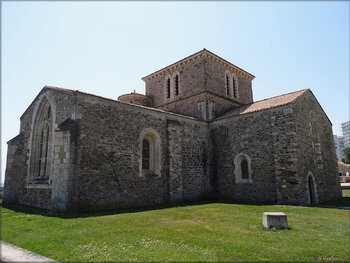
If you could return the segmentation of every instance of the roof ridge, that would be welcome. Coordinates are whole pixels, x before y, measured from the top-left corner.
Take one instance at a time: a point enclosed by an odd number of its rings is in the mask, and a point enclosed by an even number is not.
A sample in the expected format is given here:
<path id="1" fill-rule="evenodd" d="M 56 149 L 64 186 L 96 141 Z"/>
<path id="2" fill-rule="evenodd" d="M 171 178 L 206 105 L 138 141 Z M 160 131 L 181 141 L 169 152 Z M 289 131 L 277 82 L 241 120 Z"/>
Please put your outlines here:
<path id="1" fill-rule="evenodd" d="M 299 90 L 283 94 L 275 96 L 260 100 L 252 102 L 253 103 L 243 105 L 243 106 L 248 105 L 249 105 L 260 102 L 276 98 L 292 94 L 300 92 L 302 92 L 302 93 L 311 89 L 301 89 L 303 90 Z"/>
<path id="2" fill-rule="evenodd" d="M 249 76 L 252 80 L 253 78 L 254 80 L 255 76 L 241 68 L 226 60 L 212 52 L 204 48 L 204 49 L 201 50 L 197 52 L 171 64 L 141 78 L 143 80 L 150 78 L 152 76 L 159 74 L 164 71 L 168 68 L 174 67 L 178 64 L 184 63 L 188 60 L 197 58 L 197 55 L 198 57 L 200 53 L 205 53 L 210 56 L 214 57 L 221 60 L 226 63 L 235 68 L 240 74 L 244 75 L 244 74 Z"/>
<path id="3" fill-rule="evenodd" d="M 67 91 L 81 93 L 79 94 L 87 95 L 115 102 L 123 104 L 128 105 L 139 108 L 147 109 L 153 111 L 159 112 L 181 117 L 192 120 L 201 122 L 203 121 L 194 117 L 189 116 L 171 112 L 155 108 L 146 106 L 138 105 L 130 103 L 119 101 L 118 99 L 114 99 L 105 97 L 98 95 L 77 90 L 74 90 L 68 89 L 52 86 L 45 86 L 43 89 L 45 88 L 50 89 Z M 142 95 L 144 94 L 139 94 Z"/>
<path id="4" fill-rule="evenodd" d="M 70 91 L 73 92 L 78 90 L 74 90 L 60 87 L 55 86 L 45 85 L 43 89 L 48 88 L 49 89 L 53 89 L 66 91 Z"/>
<path id="5" fill-rule="evenodd" d="M 215 119 L 214 120 L 218 120 L 230 117 L 233 117 L 245 114 L 257 112 L 282 106 L 293 103 L 294 102 L 302 95 L 306 92 L 311 90 L 309 89 L 304 89 L 292 92 L 291 92 L 284 94 L 257 101 L 237 107 L 234 108 Z M 279 101 L 274 102 L 274 105 L 268 105 L 264 107 L 264 102 L 266 102 L 283 97 L 287 97 L 286 101 L 277 102 Z M 291 94 L 296 94 L 298 95 L 294 98 L 288 98 L 288 96 L 293 95 Z"/>

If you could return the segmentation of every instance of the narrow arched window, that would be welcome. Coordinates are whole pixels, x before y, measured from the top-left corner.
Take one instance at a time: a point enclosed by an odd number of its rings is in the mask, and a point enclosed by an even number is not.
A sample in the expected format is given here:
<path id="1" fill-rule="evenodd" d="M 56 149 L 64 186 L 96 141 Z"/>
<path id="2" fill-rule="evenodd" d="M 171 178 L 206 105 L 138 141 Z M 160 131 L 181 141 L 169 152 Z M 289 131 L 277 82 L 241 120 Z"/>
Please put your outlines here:
<path id="1" fill-rule="evenodd" d="M 157 132 L 150 128 L 146 128 L 141 134 L 140 141 L 140 145 L 141 149 L 140 153 L 140 176 L 146 176 L 151 174 L 160 175 L 160 138 Z"/>
<path id="2" fill-rule="evenodd" d="M 237 98 L 237 90 L 236 85 L 237 85 L 235 77 L 232 78 L 233 90 L 233 97 L 236 98 Z"/>
<path id="3" fill-rule="evenodd" d="M 176 96 L 179 95 L 179 77 L 177 74 L 175 77 L 175 94 Z"/>
<path id="4" fill-rule="evenodd" d="M 246 159 L 243 159 L 241 162 L 241 171 L 242 179 L 249 179 L 248 163 Z"/>
<path id="5" fill-rule="evenodd" d="M 251 163 L 251 159 L 247 154 L 243 153 L 240 153 L 235 156 L 234 161 L 235 171 L 234 169 L 235 181 L 237 183 L 252 183 L 252 178 Z"/>
<path id="6" fill-rule="evenodd" d="M 150 168 L 150 143 L 147 139 L 143 139 L 142 144 L 142 169 L 145 170 L 149 170 Z"/>
<path id="7" fill-rule="evenodd" d="M 230 82 L 228 74 L 226 74 L 226 91 L 227 95 L 230 95 Z"/>
<path id="8" fill-rule="evenodd" d="M 171 81 L 169 77 L 167 80 L 167 98 L 170 98 L 170 93 L 171 95 L 170 90 L 171 86 L 170 88 Z"/>

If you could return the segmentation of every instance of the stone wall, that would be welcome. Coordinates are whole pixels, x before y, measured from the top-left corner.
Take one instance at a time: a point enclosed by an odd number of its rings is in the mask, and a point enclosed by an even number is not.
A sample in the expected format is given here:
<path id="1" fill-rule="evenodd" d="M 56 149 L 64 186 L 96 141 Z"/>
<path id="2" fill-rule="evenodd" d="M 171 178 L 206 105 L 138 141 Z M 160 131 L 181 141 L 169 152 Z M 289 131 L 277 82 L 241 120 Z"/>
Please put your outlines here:
<path id="1" fill-rule="evenodd" d="M 8 162 L 5 174 L 5 190 L 11 193 L 4 196 L 4 203 L 17 203 L 46 208 L 51 208 L 52 186 L 53 183 L 58 184 L 58 188 L 60 188 L 61 181 L 54 178 L 53 174 L 50 174 L 49 184 L 28 184 L 28 165 L 30 157 L 32 143 L 31 138 L 32 124 L 36 116 L 37 110 L 43 98 L 46 97 L 50 102 L 53 119 L 53 139 L 52 144 L 56 145 L 56 130 L 58 130 L 58 124 L 71 117 L 75 117 L 76 113 L 74 106 L 75 97 L 72 92 L 61 90 L 55 90 L 51 88 L 44 88 L 34 100 L 21 117 L 20 135 L 8 142 Z M 51 161 L 54 162 L 53 146 L 52 148 Z"/>
<path id="2" fill-rule="evenodd" d="M 80 155 L 80 172 L 77 179 L 78 191 L 76 205 L 81 210 L 92 210 L 160 204 L 173 200 L 179 201 L 189 198 L 199 197 L 205 189 L 205 175 L 202 160 L 206 145 L 206 124 L 192 119 L 109 100 L 83 94 L 79 94 L 77 104 L 81 112 L 79 149 Z M 142 133 L 145 129 L 151 129 L 159 135 L 160 141 L 160 174 L 142 174 L 140 170 Z M 175 127 L 171 128 L 172 124 L 168 123 L 177 123 Z M 181 156 L 177 154 L 181 148 Z M 176 195 L 170 194 L 177 190 Z M 193 133 L 198 129 L 198 134 Z M 174 185 L 175 181 L 178 185 Z"/>
<path id="3" fill-rule="evenodd" d="M 232 100 L 236 101 L 241 104 L 253 103 L 252 86 L 251 81 L 243 76 L 237 72 L 233 72 L 227 67 L 223 64 L 208 57 L 207 57 L 205 61 L 205 80 L 206 90 L 210 91 L 214 93 Z M 228 69 L 229 72 L 235 73 L 238 83 L 237 82 L 238 88 L 238 98 L 234 99 L 226 93 L 226 84 L 225 73 Z"/>
<path id="4" fill-rule="evenodd" d="M 229 68 L 219 61 L 205 55 L 201 55 L 191 61 L 167 71 L 155 77 L 146 80 L 146 95 L 153 100 L 153 107 L 205 120 L 211 120 L 220 115 L 233 108 L 243 104 L 252 103 L 252 92 L 251 81 L 237 72 L 235 74 L 237 78 L 238 92 L 238 99 L 226 94 L 225 73 Z M 165 79 L 169 76 L 174 76 L 177 72 L 179 75 L 179 95 L 175 96 L 173 86 L 171 90 L 171 98 L 166 98 L 167 88 Z M 208 112 L 213 111 L 207 117 L 203 117 L 202 111 Z M 203 105 L 200 104 L 204 101 Z"/>
<path id="5" fill-rule="evenodd" d="M 155 78 L 148 79 L 146 82 L 146 95 L 153 100 L 153 107 L 157 107 L 166 103 L 185 98 L 204 91 L 205 89 L 205 70 L 204 65 L 205 61 L 203 56 L 198 58 L 171 70 L 170 69 L 166 72 L 161 74 Z M 173 76 L 177 71 L 179 74 L 179 95 L 176 97 L 172 89 L 171 98 L 167 99 L 166 96 L 166 89 L 165 80 L 166 76 Z"/>
<path id="6" fill-rule="evenodd" d="M 299 195 L 295 197 L 303 200 L 304 204 L 309 202 L 307 187 L 307 176 L 310 171 L 316 180 L 318 201 L 321 202 L 341 197 L 341 193 L 336 156 L 332 132 L 332 125 L 314 96 L 310 91 L 304 96 L 294 103 L 292 108 L 294 117 L 296 135 L 295 136 L 296 150 L 295 157 L 298 160 L 296 169 L 298 178 Z M 315 114 L 318 136 L 320 144 L 320 151 L 321 155 L 317 154 L 315 147 L 317 147 L 312 141 L 311 127 L 310 122 L 310 114 L 311 110 Z"/>
<path id="7" fill-rule="evenodd" d="M 311 172 L 315 181 L 318 202 L 330 200 L 341 196 L 331 125 L 327 117 L 310 91 L 304 94 L 294 102 L 286 105 L 250 113 L 225 118 L 210 122 L 204 122 L 197 119 L 159 110 L 120 102 L 80 92 L 44 88 L 21 118 L 21 134 L 8 142 L 8 155 L 5 179 L 4 203 L 17 203 L 47 208 L 57 211 L 75 211 L 94 210 L 141 206 L 216 198 L 241 202 L 295 204 L 310 204 L 308 178 Z M 31 134 L 32 124 L 41 101 L 44 96 L 49 100 L 52 108 L 53 124 L 52 171 L 49 184 L 27 184 L 28 166 L 31 149 Z M 144 173 L 141 168 L 143 133 L 150 131 L 157 135 L 159 148 L 158 154 L 159 160 L 156 171 Z M 252 177 L 247 181 L 237 180 L 237 168 L 235 172 L 235 158 L 243 153 L 248 157 Z M 314 113 L 317 126 L 317 144 L 313 140 L 314 136 L 311 131 L 310 118 L 310 111 Z M 209 95 L 203 99 L 215 98 L 213 94 Z"/>
<path id="8" fill-rule="evenodd" d="M 275 188 L 274 159 L 273 139 L 271 135 L 272 129 L 270 120 L 274 113 L 271 111 L 266 111 L 238 116 L 220 120 L 213 122 L 210 129 L 211 137 L 211 144 L 213 148 L 213 157 L 211 161 L 212 166 L 211 179 L 214 190 L 220 198 L 227 200 L 245 202 L 257 202 L 274 203 L 277 201 Z M 251 159 L 251 167 L 252 181 L 243 183 L 235 183 L 235 171 L 234 159 L 238 153 L 247 154 Z"/>
<path id="9" fill-rule="evenodd" d="M 157 107 L 163 110 L 185 115 L 194 117 L 203 120 L 211 120 L 223 114 L 233 108 L 238 106 L 239 104 L 218 96 L 208 92 L 203 92 L 203 93 L 189 97 L 185 99 L 180 102 L 174 102 Z"/>

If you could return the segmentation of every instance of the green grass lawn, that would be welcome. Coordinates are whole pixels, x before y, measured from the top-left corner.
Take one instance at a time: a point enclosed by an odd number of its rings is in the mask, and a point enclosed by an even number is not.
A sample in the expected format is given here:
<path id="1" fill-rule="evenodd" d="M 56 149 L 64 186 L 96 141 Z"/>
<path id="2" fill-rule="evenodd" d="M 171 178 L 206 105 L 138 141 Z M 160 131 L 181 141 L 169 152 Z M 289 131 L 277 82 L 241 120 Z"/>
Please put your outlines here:
<path id="1" fill-rule="evenodd" d="M 350 261 L 349 249 L 350 233 L 350 210 L 327 208 L 268 205 L 264 206 L 220 203 L 203 203 L 192 205 L 173 207 L 156 207 L 152 208 L 75 214 L 53 214 L 46 210 L 12 205 L 3 206 L 1 210 L 1 239 L 10 243 L 62 262 L 137 261 L 259 261 Z M 262 212 L 280 212 L 287 213 L 290 229 L 285 230 L 265 229 L 262 226 Z M 350 198 L 350 189 L 342 193 Z"/>

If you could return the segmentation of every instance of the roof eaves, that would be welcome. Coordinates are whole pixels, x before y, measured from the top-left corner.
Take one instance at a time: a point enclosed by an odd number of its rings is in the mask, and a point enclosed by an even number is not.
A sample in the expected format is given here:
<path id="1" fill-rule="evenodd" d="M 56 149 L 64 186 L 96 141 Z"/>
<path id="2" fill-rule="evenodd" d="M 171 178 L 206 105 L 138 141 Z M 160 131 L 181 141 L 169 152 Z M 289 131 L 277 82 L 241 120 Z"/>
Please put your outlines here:
<path id="1" fill-rule="evenodd" d="M 229 115 L 228 116 L 229 112 L 225 113 L 224 115 L 217 118 L 211 121 L 215 121 L 227 118 L 230 118 L 244 115 L 258 112 L 262 111 L 279 107 L 284 106 L 290 104 L 294 102 L 298 99 L 304 94 L 308 91 L 310 91 L 310 89 L 304 89 L 302 90 L 296 91 L 269 98 L 261 100 L 248 104 L 235 108 L 231 111 L 237 110 L 237 108 L 244 107 L 246 107 L 253 104 L 269 100 L 284 96 L 295 93 L 300 92 L 301 92 L 297 97 L 290 101 L 273 106 L 259 109 L 252 111 L 235 115 Z"/>
<path id="2" fill-rule="evenodd" d="M 199 56 L 201 56 L 205 54 L 209 57 L 211 57 L 219 61 L 219 59 L 222 63 L 227 65 L 233 68 L 238 72 L 252 80 L 256 77 L 255 76 L 248 72 L 231 63 L 228 61 L 213 53 L 204 48 L 204 49 L 174 63 L 161 69 L 142 78 L 143 82 L 152 77 L 155 77 L 161 74 L 165 71 L 169 71 L 175 68 L 191 61 Z"/>

